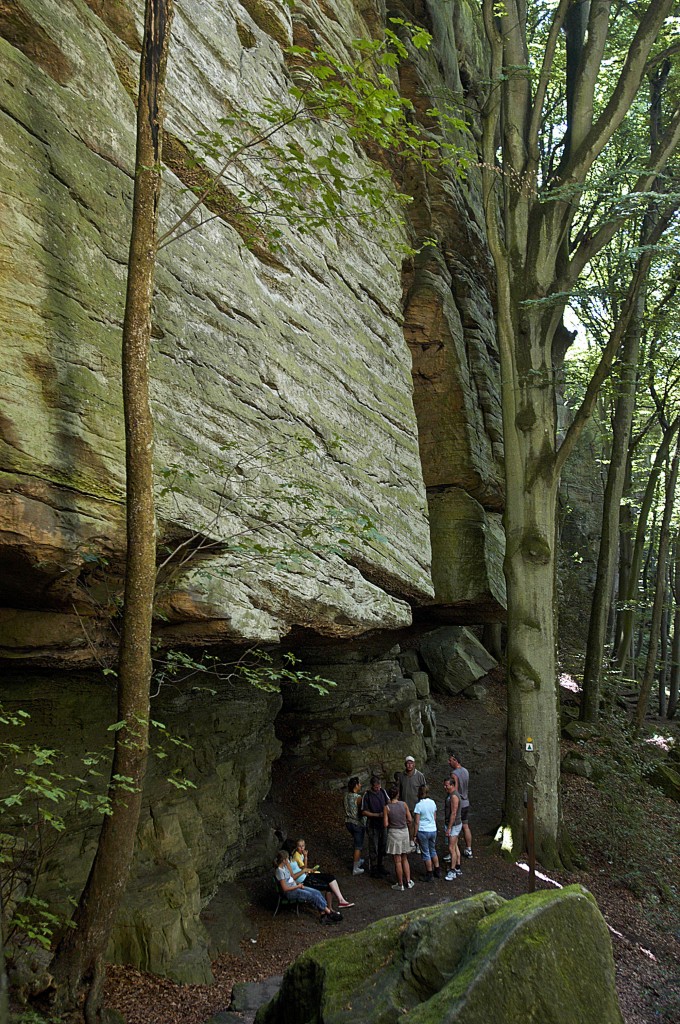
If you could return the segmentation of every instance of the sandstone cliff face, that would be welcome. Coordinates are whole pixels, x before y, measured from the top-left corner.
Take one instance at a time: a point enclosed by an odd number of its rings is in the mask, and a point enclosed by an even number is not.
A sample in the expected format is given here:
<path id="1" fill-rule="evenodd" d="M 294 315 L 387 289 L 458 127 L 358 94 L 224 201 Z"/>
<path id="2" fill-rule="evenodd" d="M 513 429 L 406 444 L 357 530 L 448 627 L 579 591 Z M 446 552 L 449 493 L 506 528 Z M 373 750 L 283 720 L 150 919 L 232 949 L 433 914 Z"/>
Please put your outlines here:
<path id="1" fill-rule="evenodd" d="M 201 980 L 208 962 L 197 914 L 220 881 L 237 875 L 244 843 L 268 832 L 234 762 L 231 726 L 262 755 L 249 768 L 262 795 L 282 742 L 299 764 L 324 758 L 338 773 L 396 768 L 406 749 L 424 757 L 434 740 L 427 678 L 414 654 L 408 671 L 397 659 L 392 631 L 406 637 L 414 607 L 424 621 L 479 623 L 503 616 L 501 438 L 490 263 L 485 243 L 478 176 L 473 163 L 464 179 L 397 169 L 412 200 L 406 226 L 369 233 L 348 214 L 335 226 L 304 237 L 284 227 L 281 250 L 273 255 L 245 242 L 222 209 L 204 212 L 210 221 L 162 250 L 158 264 L 152 359 L 161 560 L 178 548 L 198 552 L 180 569 L 175 562 L 160 575 L 156 632 L 161 645 L 288 642 L 303 654 L 321 636 L 327 647 L 311 663 L 340 685 L 325 705 L 287 694 L 281 714 L 278 700 L 247 700 L 221 690 L 209 709 L 189 694 L 184 715 L 195 720 L 198 795 L 169 800 L 160 775 L 150 789 L 129 902 L 142 908 L 137 918 L 123 914 L 113 953 L 185 980 Z M 63 711 L 54 711 L 67 748 L 81 749 L 83 739 L 65 727 L 73 702 L 85 701 L 84 732 L 109 714 L 97 670 L 116 656 L 115 616 L 124 559 L 123 430 L 120 385 L 120 343 L 133 180 L 134 114 L 142 0 L 18 0 L 0 6 L 0 131 L 5 159 L 0 203 L 2 258 L 0 262 L 0 381 L 5 399 L 0 415 L 0 657 L 18 668 L 12 702 L 22 704 L 22 679 L 40 707 L 33 670 L 70 669 L 63 685 L 42 679 Z M 234 107 L 256 110 L 267 96 L 283 96 L 289 77 L 283 47 L 292 42 L 342 51 L 353 37 L 379 34 L 389 13 L 381 0 L 304 0 L 293 10 L 276 0 L 177 1 L 170 60 L 163 225 L 170 226 L 189 206 L 186 143 Z M 419 112 L 445 103 L 470 122 L 472 136 L 456 140 L 473 149 L 479 103 L 488 73 L 477 4 L 409 1 L 388 11 L 430 26 L 436 42 L 400 69 L 400 86 Z M 148 954 L 148 923 L 163 906 L 163 948 Z M 399 244 L 427 239 L 434 243 L 405 261 Z M 235 539 L 253 537 L 265 551 L 239 551 Z M 371 637 L 369 653 L 342 646 L 365 635 Z M 303 538 L 309 521 L 321 541 L 311 550 Z M 349 544 L 342 559 L 329 541 L 340 534 Z M 189 833 L 203 836 L 200 855 L 185 841 Z M 356 152 L 357 168 L 371 171 L 366 156 Z M 215 822 L 227 807 L 229 827 Z"/>
<path id="2" fill-rule="evenodd" d="M 153 360 L 161 532 L 171 545 L 191 535 L 217 546 L 219 553 L 174 575 L 162 599 L 167 641 L 278 640 L 296 623 L 338 638 L 409 623 L 409 605 L 432 600 L 426 490 L 462 489 L 480 506 L 479 520 L 501 508 L 499 416 L 489 269 L 474 169 L 465 183 L 431 178 L 406 182 L 415 198 L 410 214 L 416 234 L 438 243 L 405 266 L 395 242 L 372 238 L 350 218 L 309 240 L 285 232 L 282 251 L 269 260 L 253 253 L 223 216 L 162 249 L 158 269 Z M 122 562 L 123 431 L 119 379 L 119 354 L 133 169 L 134 95 L 141 3 L 21 1 L 2 15 L 0 102 L 4 152 L 2 299 L 3 372 L 2 491 L 0 495 L 0 553 L 4 566 L 2 647 L 9 657 L 41 664 L 86 664 L 113 647 L 97 587 L 104 575 L 115 592 Z M 288 76 L 281 46 L 294 40 L 342 49 L 349 39 L 378 31 L 386 16 L 379 3 L 301 4 L 292 18 L 285 4 L 178 5 L 169 70 L 168 170 L 163 221 L 166 226 L 187 208 L 185 144 L 235 104 L 252 110 L 265 96 L 281 96 Z M 421 109 L 443 90 L 474 123 L 475 96 L 460 83 L 483 79 L 484 63 L 474 5 L 434 5 L 411 12 L 436 22 L 437 46 L 403 73 L 403 87 Z M 346 509 L 346 523 L 368 516 L 388 543 L 353 536 L 349 559 L 324 550 L 307 558 L 304 573 L 226 552 L 230 538 L 250 530 L 265 498 L 270 502 L 267 544 L 288 551 L 306 519 L 294 489 L 312 479 L 319 488 L 316 500 L 322 525 L 326 509 Z M 449 581 L 445 603 L 455 605 L 455 561 L 439 553 L 439 576 Z M 35 609 L 49 614 L 47 636 L 36 626 Z M 279 485 L 292 478 L 292 498 L 282 502 Z M 445 527 L 437 510 L 432 521 L 438 534 Z M 300 439 L 315 451 L 300 455 Z"/>

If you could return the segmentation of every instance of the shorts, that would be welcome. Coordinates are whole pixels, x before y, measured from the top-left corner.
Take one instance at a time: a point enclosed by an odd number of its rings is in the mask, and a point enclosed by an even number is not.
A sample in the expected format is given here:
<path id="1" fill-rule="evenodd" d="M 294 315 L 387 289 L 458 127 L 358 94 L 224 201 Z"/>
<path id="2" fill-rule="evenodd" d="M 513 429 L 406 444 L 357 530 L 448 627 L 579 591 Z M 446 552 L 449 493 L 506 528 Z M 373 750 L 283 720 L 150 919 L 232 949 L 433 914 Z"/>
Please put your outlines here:
<path id="1" fill-rule="evenodd" d="M 465 824 L 468 822 L 469 817 L 470 805 L 461 808 L 461 822 Z"/>
<path id="2" fill-rule="evenodd" d="M 365 826 L 356 824 L 352 822 L 346 821 L 345 824 L 347 829 L 353 837 L 354 845 L 354 850 L 361 850 L 363 846 L 366 830 Z"/>
<path id="3" fill-rule="evenodd" d="M 453 838 L 455 838 L 459 836 L 462 830 L 462 821 L 461 823 L 452 827 L 449 835 Z M 445 838 L 447 838 L 446 836 L 445 834 Z"/>
<path id="4" fill-rule="evenodd" d="M 398 855 L 411 853 L 411 842 L 408 827 L 399 829 L 391 828 L 387 829 L 387 840 L 386 853 L 389 855 Z"/>
<path id="5" fill-rule="evenodd" d="M 436 832 L 425 832 L 419 831 L 417 835 L 417 839 L 421 849 L 421 854 L 424 861 L 431 861 L 436 855 Z"/>

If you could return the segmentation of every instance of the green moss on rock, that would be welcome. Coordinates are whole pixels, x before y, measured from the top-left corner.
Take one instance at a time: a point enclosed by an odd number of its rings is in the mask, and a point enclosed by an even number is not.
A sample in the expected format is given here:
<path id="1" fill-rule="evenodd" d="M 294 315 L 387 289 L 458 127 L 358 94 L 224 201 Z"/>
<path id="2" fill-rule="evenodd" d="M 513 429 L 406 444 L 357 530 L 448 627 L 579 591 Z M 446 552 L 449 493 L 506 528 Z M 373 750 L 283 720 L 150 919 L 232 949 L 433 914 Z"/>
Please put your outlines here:
<path id="1" fill-rule="evenodd" d="M 507 902 L 490 892 L 453 904 L 433 907 L 377 922 L 360 934 L 330 941 L 307 951 L 288 971 L 278 996 L 258 1012 L 257 1024 L 348 1024 L 359 1019 L 366 1024 L 443 1024 L 511 1024 L 522 1021 L 544 1024 L 622 1024 L 615 991 L 613 961 L 607 928 L 593 899 L 581 886 L 532 894 Z"/>

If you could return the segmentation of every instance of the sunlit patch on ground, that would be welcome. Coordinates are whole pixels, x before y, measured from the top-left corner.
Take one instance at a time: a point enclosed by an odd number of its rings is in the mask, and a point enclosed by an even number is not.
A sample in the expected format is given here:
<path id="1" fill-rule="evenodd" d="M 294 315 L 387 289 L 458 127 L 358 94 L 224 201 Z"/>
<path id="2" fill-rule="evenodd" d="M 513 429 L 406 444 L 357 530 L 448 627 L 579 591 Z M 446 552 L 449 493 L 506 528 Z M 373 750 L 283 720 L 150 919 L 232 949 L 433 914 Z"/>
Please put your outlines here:
<path id="1" fill-rule="evenodd" d="M 535 872 L 536 877 L 558 888 L 563 888 L 563 885 L 537 869 Z M 528 864 L 519 860 L 515 865 L 524 871 L 529 872 L 530 868 Z"/>
<path id="2" fill-rule="evenodd" d="M 567 673 L 561 673 L 559 677 L 559 683 L 560 687 L 571 692 L 577 693 L 581 692 L 581 687 L 573 677 Z"/>
<path id="3" fill-rule="evenodd" d="M 653 736 L 646 738 L 644 742 L 648 744 L 656 746 L 665 752 L 668 752 L 674 745 L 673 737 L 665 737 L 659 734 L 654 734 Z"/>

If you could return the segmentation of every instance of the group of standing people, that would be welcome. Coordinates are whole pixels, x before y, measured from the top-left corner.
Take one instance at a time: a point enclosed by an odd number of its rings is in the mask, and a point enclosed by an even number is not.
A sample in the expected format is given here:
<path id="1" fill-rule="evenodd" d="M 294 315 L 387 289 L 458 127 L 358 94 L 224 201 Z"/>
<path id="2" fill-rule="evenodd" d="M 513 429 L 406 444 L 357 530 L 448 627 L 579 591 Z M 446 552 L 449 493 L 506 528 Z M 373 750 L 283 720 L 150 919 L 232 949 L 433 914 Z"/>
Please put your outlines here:
<path id="1" fill-rule="evenodd" d="M 414 886 L 409 859 L 410 854 L 419 853 L 423 861 L 428 881 L 442 876 L 437 849 L 437 803 L 430 795 L 430 789 L 423 773 L 416 768 L 413 756 L 407 755 L 402 772 L 397 773 L 387 792 L 379 775 L 372 775 L 368 789 L 362 794 L 359 776 L 350 777 L 344 799 L 345 822 L 354 842 L 353 875 L 364 874 L 362 854 L 365 836 L 368 835 L 368 863 L 371 877 L 380 878 L 389 876 L 383 862 L 386 856 L 393 856 L 396 881 L 391 888 L 403 891 Z M 319 911 L 320 919 L 325 924 L 342 920 L 341 910 L 355 906 L 343 896 L 335 876 L 319 871 L 319 865 L 311 866 L 305 839 L 300 838 L 292 853 L 281 849 L 275 859 L 275 877 L 277 884 L 288 899 L 310 904 Z M 455 753 L 449 756 L 450 775 L 444 781 L 444 833 L 447 852 L 442 858 L 451 864 L 445 877 L 448 882 L 462 875 L 460 837 L 464 838 L 463 857 L 472 858 L 472 838 L 469 822 L 470 805 L 468 795 L 469 773 Z"/>
<path id="2" fill-rule="evenodd" d="M 364 838 L 367 833 L 370 877 L 380 878 L 389 875 L 383 864 L 385 856 L 393 856 L 396 879 L 393 889 L 402 891 L 413 887 L 410 869 L 409 854 L 419 852 L 423 860 L 428 881 L 442 875 L 436 850 L 437 828 L 437 804 L 431 796 L 424 774 L 416 768 L 414 756 L 408 755 L 405 759 L 403 771 L 395 774 L 394 781 L 386 792 L 380 776 L 372 775 L 368 789 L 362 795 L 359 776 L 350 777 L 344 801 L 346 827 L 352 836 L 354 845 L 353 874 L 362 874 L 364 870 L 362 856 Z M 462 833 L 465 843 L 462 856 L 472 858 L 472 838 L 469 822 L 470 804 L 468 794 L 469 774 L 455 753 L 449 756 L 450 776 L 445 780 L 444 827 L 447 850 L 444 860 L 452 861 L 445 880 L 451 881 L 462 875 L 459 837 Z"/>

